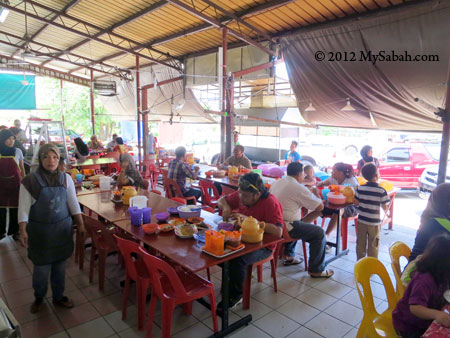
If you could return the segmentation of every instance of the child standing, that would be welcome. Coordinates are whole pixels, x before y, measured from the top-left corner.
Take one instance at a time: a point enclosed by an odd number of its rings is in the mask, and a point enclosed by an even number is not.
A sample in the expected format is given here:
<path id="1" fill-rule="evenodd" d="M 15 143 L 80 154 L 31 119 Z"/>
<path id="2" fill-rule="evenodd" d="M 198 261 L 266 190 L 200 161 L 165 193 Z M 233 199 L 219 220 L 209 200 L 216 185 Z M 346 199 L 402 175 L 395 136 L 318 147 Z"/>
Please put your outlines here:
<path id="1" fill-rule="evenodd" d="M 366 256 L 378 257 L 380 230 L 380 205 L 386 213 L 389 198 L 385 189 L 381 187 L 377 183 L 379 176 L 377 167 L 372 163 L 368 163 L 362 167 L 361 172 L 363 176 L 368 182 L 364 185 L 357 187 L 355 194 L 355 203 L 358 207 L 359 213 L 357 224 L 357 239 L 356 252 L 358 260 Z"/>
<path id="2" fill-rule="evenodd" d="M 311 187 L 316 185 L 317 181 L 314 175 L 314 169 L 312 165 L 306 165 L 304 168 L 304 172 L 305 176 L 302 183 L 306 186 Z"/>
<path id="3" fill-rule="evenodd" d="M 442 234 L 434 237 L 427 246 L 423 255 L 416 261 L 416 271 L 407 287 L 403 296 L 392 313 L 394 328 L 403 338 L 418 338 L 422 336 L 434 319 L 441 325 L 450 329 L 450 315 L 442 311 L 445 301 L 443 294 L 450 286 L 450 258 L 450 236 L 446 234 Z"/>

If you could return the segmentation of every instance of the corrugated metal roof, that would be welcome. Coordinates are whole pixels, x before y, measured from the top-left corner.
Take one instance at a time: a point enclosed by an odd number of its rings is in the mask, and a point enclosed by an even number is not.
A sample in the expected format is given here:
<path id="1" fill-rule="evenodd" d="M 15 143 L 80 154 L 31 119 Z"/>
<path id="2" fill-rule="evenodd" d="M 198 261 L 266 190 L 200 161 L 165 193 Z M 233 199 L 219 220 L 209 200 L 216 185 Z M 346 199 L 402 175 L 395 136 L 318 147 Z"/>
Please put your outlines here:
<path id="1" fill-rule="evenodd" d="M 222 37 L 220 30 L 189 11 L 178 6 L 170 0 L 123 0 L 119 1 L 107 0 L 10 0 L 11 12 L 4 23 L 0 24 L 0 41 L 6 41 L 9 45 L 0 43 L 0 54 L 20 56 L 21 50 L 10 47 L 11 43 L 21 47 L 25 42 L 25 3 L 27 8 L 27 37 L 32 39 L 31 48 L 43 52 L 47 52 L 39 43 L 61 50 L 70 50 L 63 58 L 67 60 L 74 60 L 72 53 L 113 66 L 132 69 L 135 65 L 135 52 L 141 53 L 141 64 L 164 60 L 174 65 L 167 54 L 181 59 L 188 55 L 220 46 Z M 271 36 L 311 25 L 328 22 L 389 7 L 419 0 L 266 0 L 211 0 L 213 4 L 224 9 L 224 13 L 201 0 L 179 0 L 182 4 L 198 11 L 224 24 L 242 34 L 258 40 L 257 30 Z M 47 67 L 57 66 L 68 71 L 80 68 L 74 65 L 59 60 L 45 63 Z M 226 20 L 225 10 L 236 15 L 244 14 L 241 19 L 256 28 L 252 29 L 235 20 Z M 238 38 L 229 33 L 228 43 L 240 42 Z M 139 48 L 132 50 L 140 44 L 148 44 L 153 50 Z M 9 35 L 24 36 L 21 42 Z M 105 75 L 96 71 L 95 76 Z M 267 6 L 262 10 L 257 10 L 261 6 Z M 66 13 L 59 12 L 68 7 Z M 111 26 L 115 29 L 106 32 Z M 80 73 L 84 73 L 83 69 L 76 71 Z"/>

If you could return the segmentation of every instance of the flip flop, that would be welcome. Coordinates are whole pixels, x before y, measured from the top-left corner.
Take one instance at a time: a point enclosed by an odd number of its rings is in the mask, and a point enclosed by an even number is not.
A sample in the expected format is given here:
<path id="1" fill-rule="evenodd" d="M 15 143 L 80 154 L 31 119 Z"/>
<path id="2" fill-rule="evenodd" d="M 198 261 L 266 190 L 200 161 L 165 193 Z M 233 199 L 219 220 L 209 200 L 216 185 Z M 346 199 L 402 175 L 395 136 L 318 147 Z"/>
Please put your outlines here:
<path id="1" fill-rule="evenodd" d="M 283 265 L 287 266 L 300 264 L 301 263 L 304 261 L 303 258 L 298 258 L 296 257 L 290 260 L 285 260 L 283 263 Z"/>
<path id="2" fill-rule="evenodd" d="M 312 275 L 310 272 L 309 274 L 311 278 L 331 278 L 329 277 L 333 276 L 334 272 L 333 270 L 325 270 L 321 272 L 320 275 Z"/>

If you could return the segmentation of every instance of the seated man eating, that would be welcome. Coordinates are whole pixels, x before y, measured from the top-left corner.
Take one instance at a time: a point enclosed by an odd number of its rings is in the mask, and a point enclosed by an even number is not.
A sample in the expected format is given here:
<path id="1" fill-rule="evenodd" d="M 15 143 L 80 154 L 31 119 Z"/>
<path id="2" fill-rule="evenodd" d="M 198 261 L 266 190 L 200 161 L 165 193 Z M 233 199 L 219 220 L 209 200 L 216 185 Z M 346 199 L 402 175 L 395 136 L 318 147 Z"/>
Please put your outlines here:
<path id="1" fill-rule="evenodd" d="M 223 197 L 218 202 L 218 206 L 222 213 L 223 218 L 226 222 L 230 217 L 236 219 L 239 217 L 244 218 L 251 216 L 255 218 L 259 221 L 265 222 L 265 232 L 269 233 L 281 238 L 282 234 L 283 215 L 281 205 L 275 196 L 268 191 L 259 175 L 255 173 L 249 173 L 242 176 L 239 181 L 239 188 L 236 192 Z M 230 261 L 230 290 L 229 307 L 232 308 L 242 302 L 242 292 L 247 266 L 268 257 L 276 247 L 276 244 L 255 251 L 234 259 Z M 220 302 L 217 308 L 221 308 Z"/>
<path id="2" fill-rule="evenodd" d="M 176 159 L 170 161 L 168 168 L 168 178 L 176 180 L 184 197 L 196 196 L 195 197 L 198 202 L 201 196 L 201 191 L 190 187 L 186 187 L 186 178 L 188 178 L 196 180 L 198 177 L 199 167 L 195 167 L 193 172 L 189 167 L 188 163 L 185 163 L 186 159 L 186 149 L 181 146 L 175 149 Z"/>
<path id="3" fill-rule="evenodd" d="M 302 183 L 304 175 L 303 166 L 301 163 L 293 162 L 288 165 L 286 177 L 275 182 L 270 189 L 271 193 L 277 197 L 283 208 L 283 215 L 286 227 L 292 239 L 300 239 L 309 243 L 309 264 L 308 273 L 313 278 L 330 278 L 333 274 L 333 270 L 325 270 L 325 261 L 326 239 L 324 231 L 321 227 L 311 224 L 321 213 L 323 209 L 323 204 L 321 199 L 317 197 L 306 187 Z M 285 244 L 285 265 L 297 264 L 302 261 L 295 258 L 295 247 L 296 241 Z M 303 219 L 302 217 L 302 206 L 310 211 Z"/>

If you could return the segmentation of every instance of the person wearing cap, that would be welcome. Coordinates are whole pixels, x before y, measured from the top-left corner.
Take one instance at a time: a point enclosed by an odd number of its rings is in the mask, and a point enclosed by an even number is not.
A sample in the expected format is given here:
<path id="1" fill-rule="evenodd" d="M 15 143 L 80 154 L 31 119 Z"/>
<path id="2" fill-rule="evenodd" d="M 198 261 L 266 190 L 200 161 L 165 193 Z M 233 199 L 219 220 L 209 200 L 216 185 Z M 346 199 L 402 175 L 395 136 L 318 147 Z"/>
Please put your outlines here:
<path id="1" fill-rule="evenodd" d="M 65 281 L 65 261 L 72 255 L 74 247 L 73 236 L 73 224 L 72 217 L 82 235 L 85 231 L 84 224 L 73 181 L 69 175 L 59 171 L 58 167 L 60 156 L 59 149 L 53 144 L 46 144 L 40 147 L 38 155 L 39 163 L 38 169 L 24 178 L 20 187 L 18 216 L 20 231 L 19 239 L 22 246 L 28 249 L 28 257 L 34 265 L 32 279 L 35 299 L 30 308 L 30 313 L 37 313 L 41 309 L 47 292 L 49 276 L 51 283 L 53 302 L 56 306 L 70 308 L 74 306 L 73 302 L 64 295 Z"/>
<path id="2" fill-rule="evenodd" d="M 9 209 L 9 214 L 8 235 L 12 235 L 16 241 L 18 238 L 18 219 L 17 221 L 19 190 L 21 178 L 25 175 L 25 171 L 23 161 L 23 155 L 20 149 L 14 147 L 15 138 L 10 129 L 5 129 L 0 132 L 0 186 L 2 187 L 0 190 L 0 240 L 6 236 L 7 216 L 7 212 Z"/>
<path id="3" fill-rule="evenodd" d="M 264 232 L 274 235 L 281 238 L 282 234 L 283 218 L 282 206 L 276 197 L 267 190 L 259 174 L 255 173 L 249 173 L 242 176 L 239 181 L 239 190 L 223 197 L 218 202 L 218 206 L 222 213 L 224 222 L 231 218 L 235 219 L 239 218 L 243 220 L 250 215 L 260 221 L 265 222 Z M 232 308 L 242 302 L 243 283 L 248 266 L 254 263 L 262 260 L 270 256 L 278 244 L 275 244 L 244 255 L 234 259 L 230 260 L 230 278 L 229 301 L 229 307 Z M 221 309 L 221 303 L 218 303 L 218 309 Z"/>

